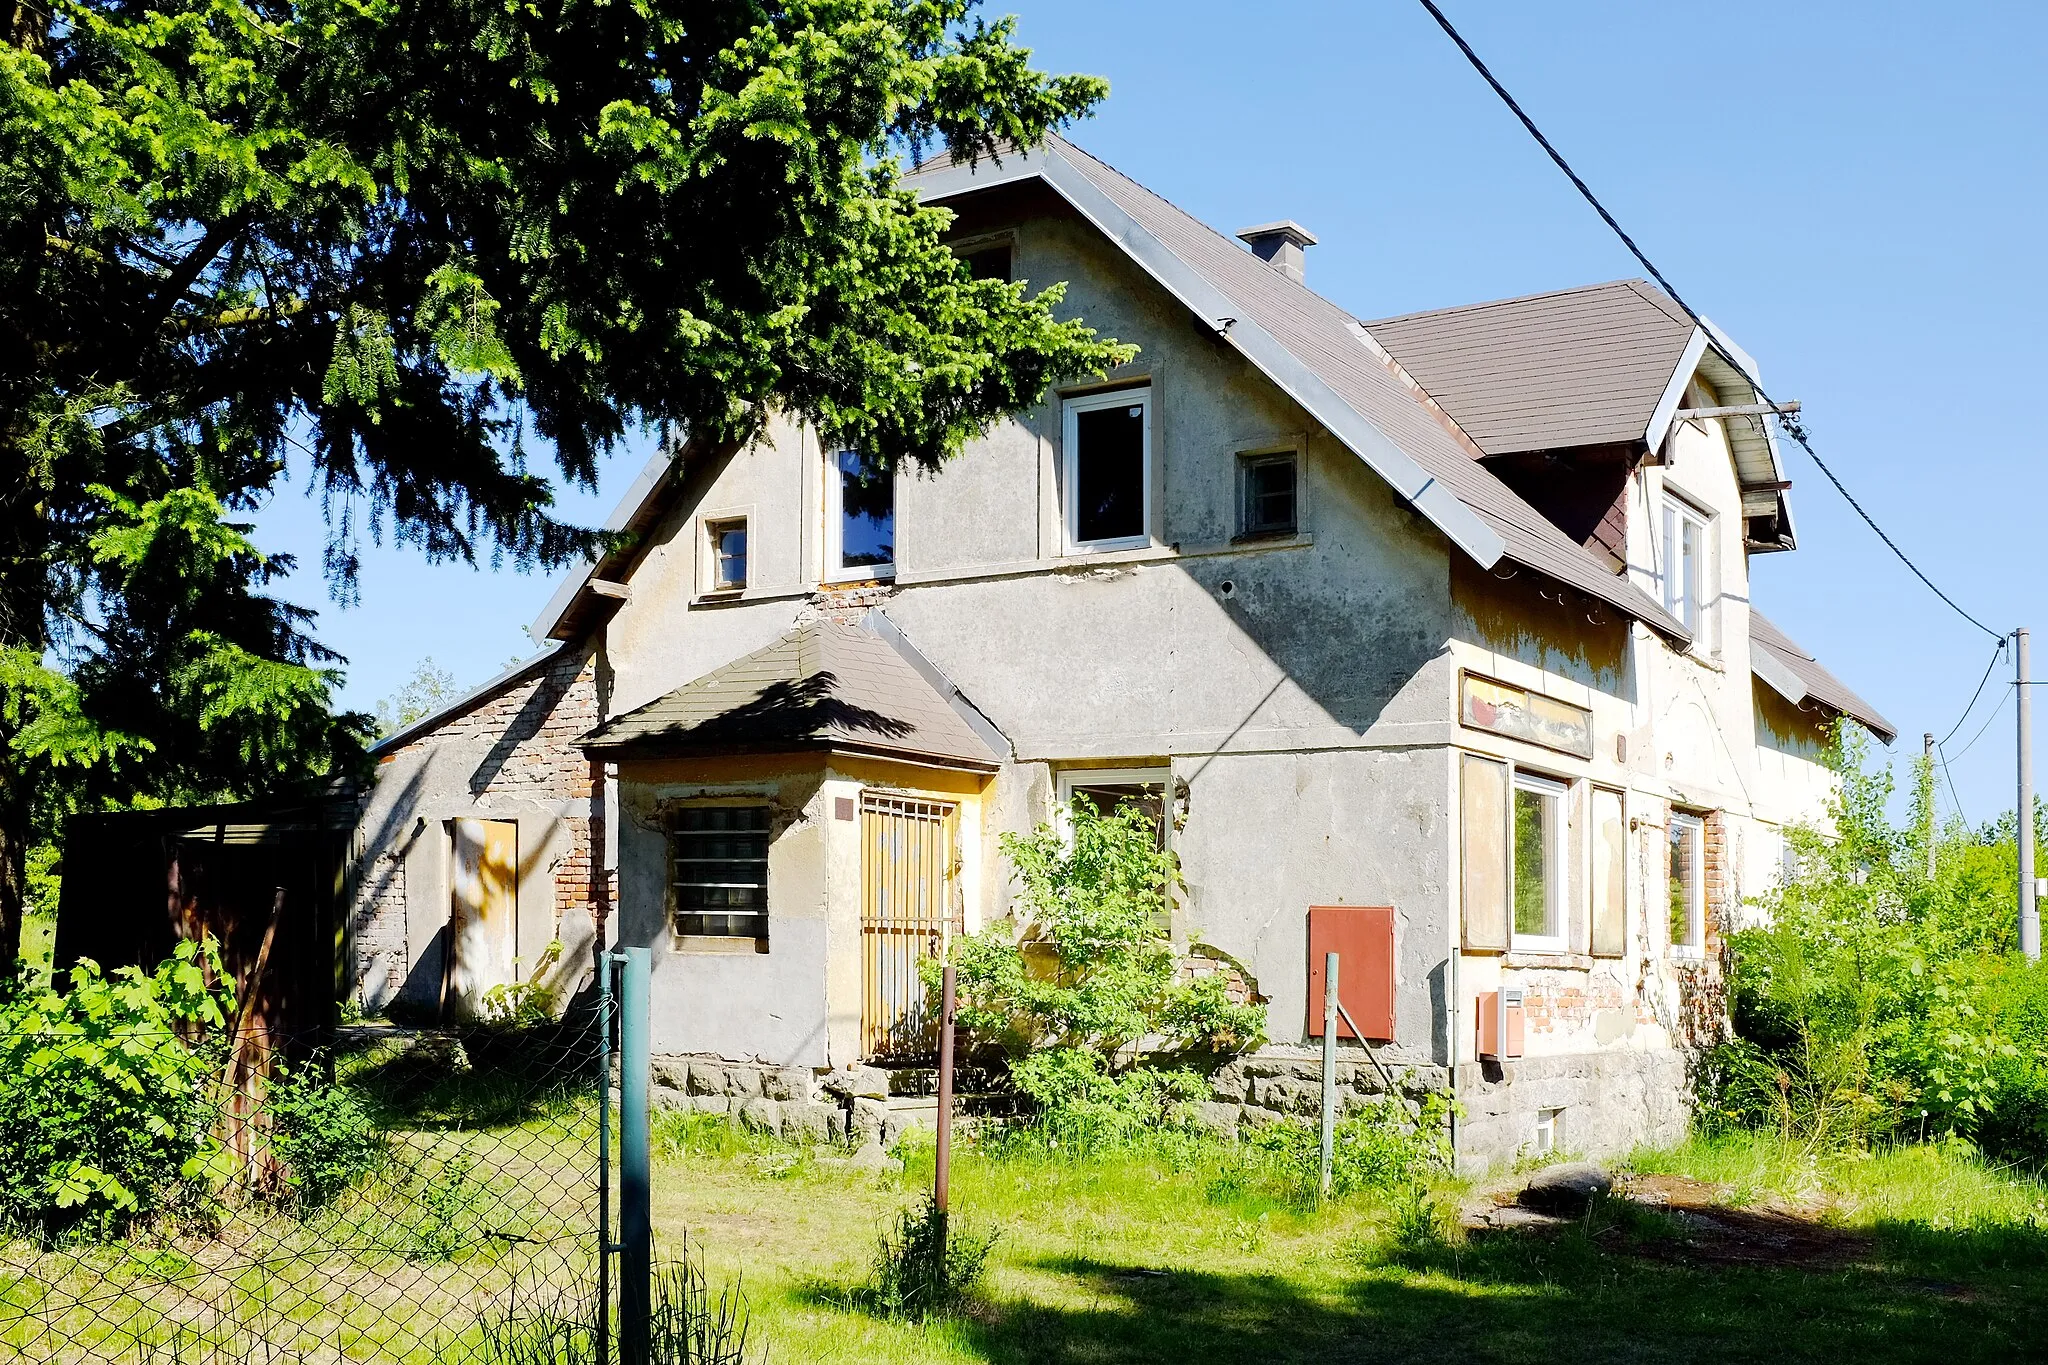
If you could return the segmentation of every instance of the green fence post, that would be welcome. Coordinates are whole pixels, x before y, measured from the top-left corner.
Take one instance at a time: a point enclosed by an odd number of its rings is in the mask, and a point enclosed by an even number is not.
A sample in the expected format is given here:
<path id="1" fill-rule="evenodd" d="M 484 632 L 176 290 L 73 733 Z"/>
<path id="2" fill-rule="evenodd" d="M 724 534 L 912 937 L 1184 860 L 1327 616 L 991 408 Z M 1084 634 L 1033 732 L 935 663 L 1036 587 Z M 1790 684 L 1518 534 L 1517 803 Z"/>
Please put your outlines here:
<path id="1" fill-rule="evenodd" d="M 620 1261 L 621 1365 L 649 1365 L 652 1301 L 652 1244 L 650 1198 L 650 1024 L 649 1020 L 650 952 L 645 946 L 625 949 L 621 1000 L 620 1092 L 621 1096 Z"/>
<path id="2" fill-rule="evenodd" d="M 596 1365 L 611 1365 L 611 1259 L 616 1249 L 611 1237 L 610 1212 L 611 1057 L 613 954 L 603 949 L 601 941 L 594 955 L 597 987 L 596 1028 L 598 1059 L 598 1209 L 597 1310 L 593 1324 Z"/>

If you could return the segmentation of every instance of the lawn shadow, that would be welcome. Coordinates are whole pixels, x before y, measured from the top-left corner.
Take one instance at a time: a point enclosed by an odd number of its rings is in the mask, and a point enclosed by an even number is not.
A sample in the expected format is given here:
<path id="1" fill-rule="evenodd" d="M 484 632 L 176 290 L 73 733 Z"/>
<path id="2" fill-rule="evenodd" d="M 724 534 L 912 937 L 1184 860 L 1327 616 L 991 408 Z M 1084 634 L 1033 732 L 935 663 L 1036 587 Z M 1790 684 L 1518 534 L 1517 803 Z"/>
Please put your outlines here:
<path id="1" fill-rule="evenodd" d="M 1927 1280 L 1922 1266 L 1803 1266 L 1696 1263 L 1639 1255 L 1616 1241 L 1655 1244 L 1666 1235 L 1658 1223 L 1646 1221 L 1632 1228 L 1588 1222 L 1545 1231 L 1499 1230 L 1460 1245 L 1409 1252 L 1406 1265 L 1326 1261 L 1312 1267 L 1233 1273 L 1150 1266 L 1082 1256 L 1039 1258 L 1021 1264 L 1068 1281 L 1056 1302 L 1021 1297 L 994 1302 L 957 1324 L 958 1338 L 996 1365 L 1167 1361 L 1179 1365 L 1301 1361 L 1713 1361 L 1962 1361 L 2037 1358 L 2048 1339 L 2022 1309 L 2020 1293 Z M 1948 1263 L 1994 1265 L 2016 1253 L 2009 1238 L 1990 1235 L 1978 1248 L 1950 1248 Z M 815 1298 L 819 1307 L 843 1307 L 846 1298 Z M 2038 1233 L 2027 1254 L 2041 1256 Z"/>

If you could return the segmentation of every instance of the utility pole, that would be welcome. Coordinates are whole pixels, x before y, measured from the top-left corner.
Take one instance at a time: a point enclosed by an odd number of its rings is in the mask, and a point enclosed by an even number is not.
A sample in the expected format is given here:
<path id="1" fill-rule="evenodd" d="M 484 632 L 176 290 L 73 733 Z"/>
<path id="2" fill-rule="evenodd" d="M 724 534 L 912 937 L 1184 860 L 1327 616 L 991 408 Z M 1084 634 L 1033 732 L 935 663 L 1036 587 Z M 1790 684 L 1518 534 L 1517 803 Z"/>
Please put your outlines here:
<path id="1" fill-rule="evenodd" d="M 1925 767 L 1920 789 L 1925 793 L 1925 809 L 1922 816 L 1927 822 L 1926 874 L 1931 883 L 1936 877 L 1936 847 L 1939 824 L 1934 811 L 1934 758 L 1935 741 L 1931 732 L 1923 732 L 1923 760 Z"/>
<path id="2" fill-rule="evenodd" d="M 2035 879 L 2030 671 L 2030 634 L 2024 626 L 2015 632 L 2018 751 L 2018 796 L 2016 827 L 2019 892 L 2019 937 L 2021 950 L 2031 962 L 2040 960 L 2040 928 Z"/>

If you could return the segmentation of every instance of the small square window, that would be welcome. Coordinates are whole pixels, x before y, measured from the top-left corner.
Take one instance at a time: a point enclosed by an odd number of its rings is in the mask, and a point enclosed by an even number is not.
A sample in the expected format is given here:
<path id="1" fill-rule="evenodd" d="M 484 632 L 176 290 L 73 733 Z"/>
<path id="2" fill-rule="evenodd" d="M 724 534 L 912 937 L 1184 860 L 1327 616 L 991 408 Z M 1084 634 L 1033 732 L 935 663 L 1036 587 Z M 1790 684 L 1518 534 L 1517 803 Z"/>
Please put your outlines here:
<path id="1" fill-rule="evenodd" d="M 764 805 L 685 807 L 675 812 L 670 827 L 671 879 L 674 932 L 679 935 L 765 939 L 768 933 L 767 878 L 770 809 Z"/>
<path id="2" fill-rule="evenodd" d="M 1012 248 L 1007 242 L 968 250 L 960 256 L 974 278 L 1010 282 L 1012 275 Z"/>
<path id="3" fill-rule="evenodd" d="M 1248 537 L 1290 535 L 1298 530 L 1297 495 L 1298 463 L 1294 453 L 1241 456 L 1241 481 L 1243 493 L 1241 516 L 1242 534 Z"/>
<path id="4" fill-rule="evenodd" d="M 1154 830 L 1159 848 L 1166 845 L 1166 795 L 1171 779 L 1170 771 L 1162 769 L 1074 769 L 1060 773 L 1058 784 L 1063 820 L 1076 802 L 1085 801 L 1099 814 L 1112 814 L 1127 806 L 1135 808 Z"/>
<path id="5" fill-rule="evenodd" d="M 710 589 L 714 591 L 736 591 L 746 587 L 748 568 L 748 525 L 745 518 L 710 521 L 706 527 L 711 560 Z"/>

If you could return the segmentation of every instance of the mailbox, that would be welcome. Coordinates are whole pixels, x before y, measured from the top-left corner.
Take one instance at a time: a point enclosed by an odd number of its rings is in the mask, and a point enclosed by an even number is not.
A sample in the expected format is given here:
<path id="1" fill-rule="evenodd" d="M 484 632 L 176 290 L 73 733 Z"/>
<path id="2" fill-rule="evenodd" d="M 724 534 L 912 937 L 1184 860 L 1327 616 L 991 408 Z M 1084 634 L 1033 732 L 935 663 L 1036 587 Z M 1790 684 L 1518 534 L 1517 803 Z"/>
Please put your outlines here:
<path id="1" fill-rule="evenodd" d="M 1524 1017 L 1523 990 L 1519 988 L 1504 988 L 1479 996 L 1477 1016 L 1477 1055 L 1484 1060 L 1509 1060 L 1523 1056 Z"/>

